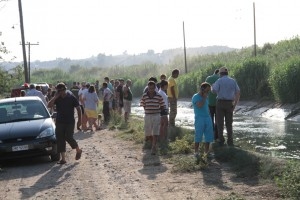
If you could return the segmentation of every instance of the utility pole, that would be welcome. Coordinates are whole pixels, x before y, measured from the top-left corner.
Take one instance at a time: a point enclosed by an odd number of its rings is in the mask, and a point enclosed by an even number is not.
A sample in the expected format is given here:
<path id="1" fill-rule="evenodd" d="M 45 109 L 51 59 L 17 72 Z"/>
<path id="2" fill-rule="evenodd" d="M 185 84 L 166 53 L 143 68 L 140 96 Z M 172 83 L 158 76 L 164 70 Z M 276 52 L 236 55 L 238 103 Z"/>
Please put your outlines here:
<path id="1" fill-rule="evenodd" d="M 30 61 L 30 57 L 31 53 L 30 55 L 30 49 L 31 45 L 39 45 L 39 42 L 35 43 L 32 43 L 28 42 L 24 45 L 28 45 L 28 79 L 30 84 L 31 80 L 31 74 Z"/>
<path id="2" fill-rule="evenodd" d="M 255 11 L 255 4 L 253 1 L 253 10 L 254 24 L 254 55 L 256 58 L 256 26 Z"/>
<path id="3" fill-rule="evenodd" d="M 28 81 L 26 81 L 26 83 L 30 83 L 31 82 L 31 78 L 30 73 L 31 75 L 30 60 L 30 56 L 31 54 L 30 53 L 31 45 L 39 45 L 39 42 L 35 43 L 33 43 L 27 42 L 24 46 L 26 45 L 28 45 L 28 72 L 27 70 L 28 77 Z M 23 42 L 22 44 L 21 42 L 20 45 L 22 45 L 23 47 Z"/>
<path id="4" fill-rule="evenodd" d="M 185 34 L 184 21 L 183 23 L 183 32 L 184 46 L 184 54 L 185 68 L 185 72 L 187 75 L 187 67 L 186 52 L 185 38 Z"/>
<path id="5" fill-rule="evenodd" d="M 22 4 L 21 0 L 18 0 L 19 13 L 20 21 L 21 37 L 22 44 L 23 58 L 24 69 L 25 81 L 27 83 L 29 82 L 27 66 L 26 52 L 25 45 L 25 41 L 24 30 L 23 21 Z"/>

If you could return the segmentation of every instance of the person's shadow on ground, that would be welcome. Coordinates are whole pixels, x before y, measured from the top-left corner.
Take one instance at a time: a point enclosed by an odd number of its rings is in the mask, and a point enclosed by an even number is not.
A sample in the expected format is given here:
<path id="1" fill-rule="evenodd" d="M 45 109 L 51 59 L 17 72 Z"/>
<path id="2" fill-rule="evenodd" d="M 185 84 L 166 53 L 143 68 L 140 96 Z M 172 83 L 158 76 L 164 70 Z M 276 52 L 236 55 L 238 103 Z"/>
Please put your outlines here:
<path id="1" fill-rule="evenodd" d="M 208 167 L 202 170 L 201 171 L 201 172 L 203 176 L 203 181 L 206 185 L 211 186 L 215 186 L 222 190 L 231 190 L 232 188 L 230 186 L 226 185 L 226 182 L 224 182 L 222 174 L 222 168 L 225 166 L 221 166 L 219 163 L 215 162 L 208 161 L 209 164 Z"/>
<path id="2" fill-rule="evenodd" d="M 36 180 L 35 184 L 29 187 L 24 187 L 19 189 L 22 194 L 22 198 L 20 199 L 29 199 L 36 195 L 35 194 L 40 192 L 44 190 L 47 190 L 51 188 L 56 187 L 62 183 L 70 177 L 70 175 L 69 171 L 70 171 L 79 163 L 74 163 L 66 167 L 65 166 L 67 165 L 57 165 L 52 168 L 44 175 L 37 181 Z"/>
<path id="3" fill-rule="evenodd" d="M 153 180 L 157 178 L 157 174 L 159 174 L 165 172 L 167 169 L 167 167 L 162 164 L 160 158 L 158 154 L 159 153 L 157 150 L 156 155 L 151 155 L 151 145 L 149 149 L 149 145 L 145 144 L 143 148 L 143 156 L 142 160 L 143 164 L 143 168 L 138 171 L 142 174 L 146 174 L 148 179 Z"/>

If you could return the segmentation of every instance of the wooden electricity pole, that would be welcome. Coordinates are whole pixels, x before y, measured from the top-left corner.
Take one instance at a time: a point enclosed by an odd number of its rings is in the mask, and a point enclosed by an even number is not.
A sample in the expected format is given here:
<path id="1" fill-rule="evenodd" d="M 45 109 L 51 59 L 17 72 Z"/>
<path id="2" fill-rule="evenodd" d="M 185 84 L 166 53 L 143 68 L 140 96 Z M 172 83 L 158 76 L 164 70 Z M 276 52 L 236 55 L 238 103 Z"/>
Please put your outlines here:
<path id="1" fill-rule="evenodd" d="M 27 66 L 26 52 L 25 45 L 25 37 L 24 32 L 23 17 L 22 8 L 22 4 L 21 0 L 18 0 L 19 13 L 20 21 L 21 36 L 21 40 L 23 55 L 23 62 L 24 68 L 25 82 L 28 83 L 29 83 L 28 71 Z"/>
<path id="2" fill-rule="evenodd" d="M 255 14 L 255 4 L 253 1 L 253 11 L 254 25 L 254 55 L 256 58 L 256 20 L 255 17 L 256 19 Z"/>

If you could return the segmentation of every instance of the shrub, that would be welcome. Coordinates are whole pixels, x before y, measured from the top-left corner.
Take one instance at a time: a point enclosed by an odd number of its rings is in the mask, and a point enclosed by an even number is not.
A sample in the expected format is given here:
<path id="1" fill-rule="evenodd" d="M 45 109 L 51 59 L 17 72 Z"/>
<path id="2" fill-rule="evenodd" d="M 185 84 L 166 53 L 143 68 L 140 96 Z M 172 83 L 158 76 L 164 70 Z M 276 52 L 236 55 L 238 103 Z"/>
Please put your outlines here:
<path id="1" fill-rule="evenodd" d="M 284 103 L 295 103 L 299 101 L 300 99 L 299 89 L 300 81 L 299 77 L 300 71 L 300 59 L 298 56 L 290 59 L 286 62 L 278 66 L 273 70 L 272 71 L 269 80 L 270 85 L 275 98 L 277 100 Z"/>
<path id="2" fill-rule="evenodd" d="M 252 58 L 245 60 L 242 64 L 242 65 L 237 67 L 234 72 L 234 76 L 241 90 L 241 98 L 246 99 L 257 98 L 255 99 L 261 98 L 266 96 L 270 96 L 271 92 L 269 88 L 268 82 L 268 78 L 270 73 L 270 69 L 267 65 L 265 60 L 256 58 Z"/>

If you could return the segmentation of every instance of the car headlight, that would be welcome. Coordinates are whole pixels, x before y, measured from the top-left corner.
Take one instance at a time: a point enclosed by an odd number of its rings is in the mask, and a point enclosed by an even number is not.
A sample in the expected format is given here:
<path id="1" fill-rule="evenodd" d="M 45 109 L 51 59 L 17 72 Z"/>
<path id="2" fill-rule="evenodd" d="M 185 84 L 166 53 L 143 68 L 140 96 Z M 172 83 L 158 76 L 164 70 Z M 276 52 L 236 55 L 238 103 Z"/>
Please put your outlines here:
<path id="1" fill-rule="evenodd" d="M 39 134 L 40 135 L 36 137 L 38 138 L 42 138 L 47 137 L 54 135 L 54 130 L 51 126 L 50 128 L 48 128 L 43 131 Z"/>

